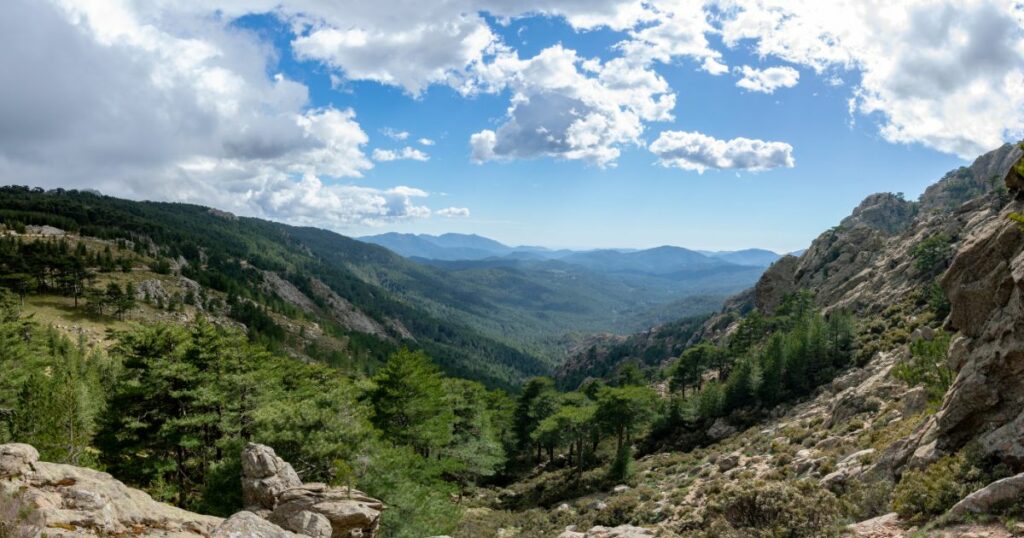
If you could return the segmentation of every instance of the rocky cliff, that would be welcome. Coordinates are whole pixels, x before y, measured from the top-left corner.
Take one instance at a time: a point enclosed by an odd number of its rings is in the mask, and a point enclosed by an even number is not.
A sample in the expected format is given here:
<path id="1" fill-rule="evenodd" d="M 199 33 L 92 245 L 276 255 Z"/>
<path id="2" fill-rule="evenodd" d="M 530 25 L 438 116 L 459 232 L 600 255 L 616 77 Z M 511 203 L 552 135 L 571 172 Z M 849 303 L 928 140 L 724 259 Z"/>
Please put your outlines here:
<path id="1" fill-rule="evenodd" d="M 273 450 L 263 445 L 251 444 L 244 449 L 242 486 L 247 509 L 226 519 L 193 513 L 154 500 L 146 493 L 126 486 L 108 474 L 85 468 L 39 461 L 37 452 L 32 446 L 21 444 L 0 445 L 0 536 L 14 538 L 100 536 L 119 536 L 247 538 L 281 538 L 299 536 L 322 538 L 373 538 L 377 536 L 382 503 L 358 491 L 317 484 L 303 484 L 291 466 L 276 456 Z"/>

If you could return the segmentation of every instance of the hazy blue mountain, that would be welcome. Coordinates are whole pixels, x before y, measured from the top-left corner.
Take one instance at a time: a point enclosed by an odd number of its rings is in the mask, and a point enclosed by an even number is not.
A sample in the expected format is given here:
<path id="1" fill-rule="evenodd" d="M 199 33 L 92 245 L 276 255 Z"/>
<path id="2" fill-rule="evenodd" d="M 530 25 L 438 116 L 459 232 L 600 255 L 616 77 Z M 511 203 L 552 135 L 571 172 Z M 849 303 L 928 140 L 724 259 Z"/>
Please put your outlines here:
<path id="1" fill-rule="evenodd" d="M 738 265 L 767 267 L 782 256 L 778 253 L 763 249 L 751 248 L 747 249 L 734 251 L 706 251 L 702 253 L 712 257 L 730 262 Z"/>
<path id="2" fill-rule="evenodd" d="M 579 252 L 560 258 L 564 262 L 583 266 L 596 271 L 620 273 L 635 273 L 659 275 L 724 267 L 735 264 L 707 256 L 696 251 L 674 246 L 663 246 L 650 249 L 636 251 L 602 250 Z"/>
<path id="3" fill-rule="evenodd" d="M 408 258 L 420 258 L 442 260 L 473 260 L 509 254 L 513 249 L 496 241 L 473 234 L 464 234 L 448 233 L 438 236 L 426 234 L 408 234 L 391 232 L 378 235 L 358 238 L 362 241 L 382 246 L 398 254 Z"/>

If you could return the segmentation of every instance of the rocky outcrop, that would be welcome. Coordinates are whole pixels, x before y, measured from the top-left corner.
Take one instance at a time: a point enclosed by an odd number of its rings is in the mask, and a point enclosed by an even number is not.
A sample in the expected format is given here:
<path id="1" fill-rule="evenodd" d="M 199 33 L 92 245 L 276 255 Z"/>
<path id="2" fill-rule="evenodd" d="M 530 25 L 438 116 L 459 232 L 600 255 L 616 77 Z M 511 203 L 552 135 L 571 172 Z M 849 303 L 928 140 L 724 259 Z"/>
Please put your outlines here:
<path id="1" fill-rule="evenodd" d="M 887 235 L 896 235 L 906 230 L 912 224 L 916 210 L 914 204 L 906 200 L 900 195 L 889 193 L 877 193 L 868 196 L 853 210 L 851 214 L 840 222 L 840 228 L 851 229 L 863 227 L 877 231 Z"/>
<path id="2" fill-rule="evenodd" d="M 761 313 L 770 314 L 780 305 L 785 297 L 793 293 L 797 288 L 794 278 L 799 261 L 797 257 L 790 255 L 786 255 L 775 262 L 766 270 L 754 287 L 754 305 Z"/>
<path id="3" fill-rule="evenodd" d="M 952 307 L 945 327 L 960 334 L 949 347 L 948 364 L 958 372 L 931 427 L 922 434 L 913 460 L 921 465 L 942 453 L 958 449 L 969 441 L 977 439 L 983 451 L 1017 467 L 1024 465 L 1024 326 L 1024 232 L 1005 216 L 1008 212 L 1024 210 L 1024 203 L 1014 202 L 1003 211 L 984 220 L 964 242 L 941 281 Z"/>
<path id="4" fill-rule="evenodd" d="M 0 444 L 0 536 L 7 538 L 94 536 L 196 537 L 209 536 L 216 538 L 292 538 L 300 535 L 318 538 L 377 538 L 382 503 L 357 491 L 318 484 L 303 484 L 291 466 L 266 446 L 249 444 L 243 454 L 243 497 L 249 508 L 226 519 L 193 513 L 154 500 L 146 493 L 126 486 L 108 474 L 85 468 L 39 461 L 38 452 L 28 444 Z"/>
<path id="5" fill-rule="evenodd" d="M 219 518 L 196 514 L 153 500 L 148 494 L 128 487 L 105 473 L 69 465 L 41 462 L 35 449 L 28 444 L 0 445 L 0 520 L 7 528 L 0 527 L 0 535 L 15 537 L 56 536 L 111 536 L 115 535 L 196 537 L 212 534 L 223 521 Z"/>
<path id="6" fill-rule="evenodd" d="M 972 493 L 953 506 L 948 512 L 950 516 L 956 519 L 962 519 L 968 516 L 983 514 L 991 514 L 1012 504 L 1017 504 L 1024 495 L 1024 474 L 1019 474 L 1014 476 L 998 480 Z"/>
<path id="7" fill-rule="evenodd" d="M 594 527 L 584 532 L 578 532 L 572 527 L 565 530 L 558 538 L 648 538 L 656 535 L 653 530 L 627 525 L 623 525 L 615 527 L 608 527 L 600 526 Z"/>
<path id="8" fill-rule="evenodd" d="M 247 509 L 263 514 L 272 522 L 287 530 L 316 538 L 353 538 L 377 536 L 382 503 L 354 489 L 330 487 L 323 484 L 303 484 L 290 464 L 278 457 L 270 447 L 251 443 L 245 447 L 242 456 L 243 478 L 243 498 Z"/>

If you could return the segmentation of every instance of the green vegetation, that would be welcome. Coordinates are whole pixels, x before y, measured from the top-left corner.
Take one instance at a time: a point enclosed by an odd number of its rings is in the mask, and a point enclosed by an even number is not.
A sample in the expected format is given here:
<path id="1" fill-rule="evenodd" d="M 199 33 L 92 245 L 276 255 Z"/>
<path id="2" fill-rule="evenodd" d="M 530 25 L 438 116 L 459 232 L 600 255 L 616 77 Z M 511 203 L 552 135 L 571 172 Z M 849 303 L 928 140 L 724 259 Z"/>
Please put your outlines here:
<path id="1" fill-rule="evenodd" d="M 952 250 L 951 238 L 944 233 L 940 233 L 923 240 L 916 245 L 910 252 L 915 261 L 915 265 L 920 272 L 929 276 L 934 276 L 944 270 L 948 264 L 953 253 Z"/>
<path id="2" fill-rule="evenodd" d="M 1002 465 L 992 466 L 976 457 L 976 451 L 971 445 L 959 452 L 942 458 L 923 469 L 908 470 L 902 476 L 894 491 L 893 498 L 893 509 L 904 519 L 911 522 L 920 523 L 943 514 L 957 502 L 968 494 L 981 487 L 1008 475 L 1009 471 Z"/>
<path id="3" fill-rule="evenodd" d="M 0 290 L 0 367 L 7 373 L 0 381 L 0 442 L 20 441 L 36 445 L 45 460 L 99 467 L 162 500 L 205 513 L 227 515 L 241 508 L 239 477 L 241 448 L 249 441 L 266 443 L 293 464 L 304 480 L 354 485 L 382 499 L 389 507 L 382 523 L 390 537 L 450 533 L 459 518 L 459 506 L 451 500 L 456 493 L 499 471 L 505 462 L 502 425 L 511 424 L 512 403 L 504 393 L 487 390 L 476 382 L 444 378 L 424 354 L 401 349 L 371 381 L 352 380 L 329 366 L 303 363 L 271 352 L 239 331 L 220 327 L 200 318 L 186 325 L 154 323 L 116 331 L 110 351 L 75 343 L 22 315 L 17 297 Z"/>
<path id="4" fill-rule="evenodd" d="M 755 480 L 729 484 L 718 496 L 715 503 L 708 509 L 713 518 L 718 518 L 711 525 L 708 536 L 731 535 L 738 530 L 742 536 L 772 538 L 782 536 L 797 538 L 831 536 L 839 535 L 838 529 L 834 528 L 839 512 L 838 502 L 833 494 L 823 488 L 814 480 L 804 480 L 792 482 L 764 482 Z"/>
<path id="5" fill-rule="evenodd" d="M 939 404 L 952 383 L 955 373 L 946 366 L 946 357 L 951 338 L 950 334 L 940 330 L 932 340 L 920 339 L 910 344 L 910 355 L 908 359 L 897 364 L 892 371 L 892 376 L 912 386 L 922 386 L 926 388 L 930 401 L 934 404 Z"/>
<path id="6" fill-rule="evenodd" d="M 674 394 L 674 401 L 668 413 L 662 416 L 655 430 L 654 437 L 670 435 L 680 428 L 699 429 L 713 419 L 729 416 L 744 409 L 770 408 L 780 403 L 808 395 L 818 386 L 829 381 L 840 371 L 852 363 L 854 347 L 853 320 L 848 314 L 834 313 L 827 318 L 813 311 L 810 295 L 799 293 L 788 298 L 771 317 L 754 313 L 743 319 L 725 347 L 705 342 L 687 349 L 669 370 L 670 387 Z"/>

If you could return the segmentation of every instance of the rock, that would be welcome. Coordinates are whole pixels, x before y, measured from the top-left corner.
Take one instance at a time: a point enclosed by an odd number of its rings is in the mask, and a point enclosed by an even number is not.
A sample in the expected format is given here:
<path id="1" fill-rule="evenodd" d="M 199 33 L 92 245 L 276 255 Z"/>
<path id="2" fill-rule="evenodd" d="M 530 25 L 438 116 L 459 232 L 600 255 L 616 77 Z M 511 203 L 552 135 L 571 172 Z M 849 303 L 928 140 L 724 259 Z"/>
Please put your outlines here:
<path id="1" fill-rule="evenodd" d="M 222 523 L 210 534 L 210 538 L 295 538 L 296 535 L 283 529 L 252 512 L 242 511 L 233 515 Z"/>
<path id="2" fill-rule="evenodd" d="M 308 484 L 286 490 L 277 498 L 277 506 L 269 517 L 270 521 L 295 532 L 312 533 L 308 535 L 323 538 L 342 538 L 366 536 L 375 536 L 378 531 L 380 513 L 383 508 L 381 502 L 370 499 L 360 492 L 343 488 L 328 487 L 322 484 Z"/>
<path id="3" fill-rule="evenodd" d="M 31 465 L 39 460 L 39 455 L 35 448 L 26 444 L 15 443 L 13 444 L 0 445 L 0 478 L 19 477 L 26 473 L 31 471 Z"/>
<path id="4" fill-rule="evenodd" d="M 272 448 L 250 442 L 244 449 L 242 455 L 242 488 L 244 505 L 249 509 L 259 509 L 274 510 L 278 496 L 287 489 L 300 486 L 302 482 L 290 464 L 278 457 Z"/>
<path id="5" fill-rule="evenodd" d="M 740 462 L 741 456 L 737 452 L 720 456 L 717 461 L 717 465 L 720 472 L 725 472 L 737 467 Z"/>
<path id="6" fill-rule="evenodd" d="M 37 461 L 38 453 L 29 444 L 0 445 L 0 465 L 6 477 L 0 481 L 0 521 L 15 522 L 12 536 L 37 536 L 44 532 L 49 536 L 94 535 L 175 536 L 179 537 L 209 535 L 223 522 L 220 518 L 192 513 L 154 500 L 147 493 L 127 487 L 106 473 L 74 466 Z"/>
<path id="7" fill-rule="evenodd" d="M 859 538 L 899 538 L 906 536 L 906 532 L 899 526 L 899 519 L 897 513 L 890 513 L 848 526 L 846 530 L 848 536 Z"/>
<path id="8" fill-rule="evenodd" d="M 754 305 L 761 313 L 770 315 L 781 303 L 785 297 L 796 291 L 795 274 L 800 259 L 791 255 L 786 255 L 773 263 L 762 275 L 754 287 Z"/>
<path id="9" fill-rule="evenodd" d="M 559 538 L 645 538 L 655 536 L 654 531 L 640 527 L 636 527 L 629 525 L 622 525 L 612 528 L 601 526 L 594 527 L 585 532 L 577 532 L 574 527 L 566 529 L 563 533 L 559 535 Z"/>
<path id="10" fill-rule="evenodd" d="M 996 481 L 972 493 L 954 505 L 948 512 L 951 517 L 961 519 L 969 515 L 989 514 L 993 513 L 998 509 L 1010 504 L 1019 504 L 1024 497 L 1024 473 Z"/>
<path id="11" fill-rule="evenodd" d="M 935 336 L 935 330 L 927 326 L 923 326 L 919 327 L 912 332 L 910 338 L 911 342 L 915 342 L 923 340 L 926 341 L 932 341 Z"/>
<path id="12" fill-rule="evenodd" d="M 848 455 L 838 462 L 838 466 L 848 466 L 859 465 L 861 460 L 871 456 L 877 451 L 873 448 L 867 448 Z"/>
<path id="13" fill-rule="evenodd" d="M 917 414 L 925 410 L 928 404 L 928 395 L 925 387 L 915 387 L 900 395 L 900 410 L 903 417 L 909 417 Z"/>
<path id="14" fill-rule="evenodd" d="M 707 436 L 713 440 L 720 440 L 730 436 L 737 432 L 736 428 L 732 426 L 723 418 L 718 418 L 714 422 L 707 431 Z"/>
<path id="15" fill-rule="evenodd" d="M 613 492 L 616 493 L 622 493 L 627 491 L 631 488 L 627 485 L 618 485 L 613 488 Z"/>

